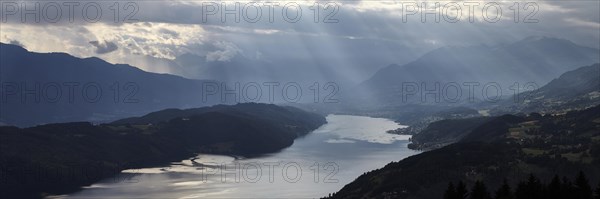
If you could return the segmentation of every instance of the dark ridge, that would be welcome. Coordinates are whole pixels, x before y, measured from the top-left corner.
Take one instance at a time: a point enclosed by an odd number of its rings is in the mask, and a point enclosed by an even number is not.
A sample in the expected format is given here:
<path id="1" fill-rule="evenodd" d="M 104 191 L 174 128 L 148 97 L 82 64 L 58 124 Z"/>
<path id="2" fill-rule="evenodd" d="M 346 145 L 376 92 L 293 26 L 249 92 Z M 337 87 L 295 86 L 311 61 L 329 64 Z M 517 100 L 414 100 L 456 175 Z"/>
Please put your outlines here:
<path id="1" fill-rule="evenodd" d="M 47 194 L 62 194 L 77 191 L 81 187 L 118 174 L 121 170 L 162 165 L 194 156 L 198 153 L 237 155 L 249 157 L 278 151 L 293 144 L 295 139 L 308 133 L 326 122 L 324 117 L 294 108 L 263 104 L 240 104 L 232 106 L 215 106 L 207 108 L 188 110 L 203 110 L 189 113 L 184 110 L 169 109 L 146 115 L 153 116 L 151 124 L 145 122 L 117 123 L 94 125 L 88 122 L 76 122 L 41 125 L 27 128 L 8 126 L 0 127 L 0 174 L 1 180 L 0 198 L 40 198 Z M 171 114 L 174 111 L 185 114 Z"/>

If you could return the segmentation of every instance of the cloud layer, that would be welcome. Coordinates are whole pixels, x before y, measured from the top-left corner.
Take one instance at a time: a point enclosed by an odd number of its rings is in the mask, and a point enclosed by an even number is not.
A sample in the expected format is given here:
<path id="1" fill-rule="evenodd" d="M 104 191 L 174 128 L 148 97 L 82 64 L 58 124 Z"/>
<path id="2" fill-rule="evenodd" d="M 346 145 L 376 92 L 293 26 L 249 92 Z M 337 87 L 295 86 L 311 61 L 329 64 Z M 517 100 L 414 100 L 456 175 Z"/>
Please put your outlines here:
<path id="1" fill-rule="evenodd" d="M 299 79 L 311 78 L 325 80 L 330 79 L 346 83 L 357 83 L 367 78 L 379 68 L 392 63 L 404 64 L 431 50 L 447 45 L 494 45 L 511 42 L 533 35 L 557 37 L 571 40 L 578 44 L 596 48 L 600 48 L 600 6 L 598 1 L 537 1 L 530 5 L 520 1 L 491 2 L 498 5 L 488 6 L 487 13 L 482 10 L 491 1 L 441 1 L 440 15 L 422 13 L 426 10 L 435 10 L 435 1 L 345 1 L 332 3 L 318 2 L 320 14 L 316 15 L 314 2 L 278 2 L 271 13 L 267 3 L 260 1 L 255 4 L 241 1 L 237 10 L 246 14 L 236 15 L 211 12 L 210 8 L 224 9 L 221 3 L 191 1 L 145 2 L 139 1 L 131 5 L 119 1 L 120 13 L 117 20 L 109 8 L 114 2 L 97 2 L 102 10 L 102 17 L 90 23 L 93 13 L 81 16 L 77 15 L 71 20 L 65 15 L 57 22 L 50 22 L 44 17 L 37 22 L 30 16 L 23 24 L 19 13 L 12 15 L 3 15 L 0 42 L 17 43 L 33 51 L 46 52 L 64 52 L 81 57 L 97 56 L 113 63 L 128 63 L 148 71 L 181 75 L 191 78 L 207 78 L 206 69 L 221 64 L 240 64 L 241 60 L 258 65 L 267 65 L 281 68 Z M 502 9 L 502 15 L 497 21 L 489 22 L 494 15 L 496 6 Z M 468 5 L 478 5 L 473 12 L 473 21 L 469 20 Z M 182 65 L 181 60 L 191 56 L 197 57 L 196 61 Z M 234 2 L 227 2 L 224 7 L 235 8 Z M 90 1 L 82 1 L 77 8 L 85 7 Z M 458 13 L 461 20 L 455 22 L 451 20 Z M 302 14 L 297 21 L 291 21 L 298 13 Z M 261 15 L 256 15 L 257 6 L 261 7 Z M 415 11 L 414 5 L 421 6 L 423 10 Z M 40 2 L 40 8 L 44 8 L 45 2 Z M 46 13 L 46 17 L 55 15 Z M 252 22 L 258 16 L 260 20 Z M 527 22 L 527 18 L 536 20 Z"/>

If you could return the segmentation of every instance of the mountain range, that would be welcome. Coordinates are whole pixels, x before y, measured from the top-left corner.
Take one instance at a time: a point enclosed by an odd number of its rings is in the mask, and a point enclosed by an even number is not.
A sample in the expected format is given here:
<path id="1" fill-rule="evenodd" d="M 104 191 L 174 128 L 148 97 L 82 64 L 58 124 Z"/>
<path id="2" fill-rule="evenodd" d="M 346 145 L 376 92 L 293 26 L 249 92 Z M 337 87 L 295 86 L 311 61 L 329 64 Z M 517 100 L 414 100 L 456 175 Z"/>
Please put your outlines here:
<path id="1" fill-rule="evenodd" d="M 574 109 L 580 109 L 596 105 L 600 100 L 600 64 L 597 63 L 592 65 L 586 66 L 564 73 L 559 77 L 551 81 L 547 84 L 537 89 L 520 93 L 512 97 L 494 105 L 492 112 L 494 114 L 499 114 L 515 112 L 539 112 L 544 113 L 551 112 L 568 111 Z"/>
<path id="2" fill-rule="evenodd" d="M 591 184 L 595 185 L 600 179 L 600 105 L 583 110 L 573 111 L 559 115 L 549 115 L 531 114 L 527 116 L 505 115 L 474 121 L 473 127 L 464 128 L 460 123 L 473 122 L 468 120 L 458 122 L 439 122 L 429 128 L 461 131 L 462 137 L 457 137 L 457 143 L 409 157 L 397 162 L 392 162 L 382 168 L 367 172 L 342 188 L 339 192 L 332 194 L 327 198 L 411 198 L 427 199 L 442 198 L 449 182 L 461 181 L 470 186 L 479 181 L 489 185 L 491 190 L 496 190 L 505 179 L 511 187 L 515 187 L 519 179 L 523 179 L 532 174 L 540 177 L 541 183 L 548 182 L 555 176 L 573 176 L 582 171 L 588 174 Z M 456 128 L 458 123 L 462 129 Z"/>
<path id="3" fill-rule="evenodd" d="M 63 53 L 38 53 L 30 52 L 19 46 L 8 44 L 0 44 L 0 54 L 3 58 L 0 62 L 1 98 L 0 125 L 14 125 L 25 127 L 40 124 L 75 121 L 106 122 L 169 108 L 187 108 L 205 106 L 221 103 L 232 103 L 241 102 L 230 97 L 225 99 L 219 93 L 212 95 L 205 90 L 210 86 L 221 90 L 220 81 L 252 81 L 246 78 L 248 74 L 259 73 L 261 77 L 277 77 L 281 70 L 267 63 L 245 60 L 240 57 L 235 57 L 229 62 L 216 62 L 206 66 L 207 74 L 219 74 L 208 80 L 188 79 L 173 75 L 151 73 L 143 71 L 133 66 L 122 64 L 111 64 L 98 58 L 79 58 Z M 380 70 L 369 79 L 352 89 L 340 88 L 340 104 L 325 104 L 322 109 L 338 108 L 342 112 L 356 112 L 360 110 L 375 112 L 414 103 L 427 104 L 431 103 L 443 107 L 456 105 L 470 107 L 479 105 L 470 101 L 470 90 L 462 84 L 469 83 L 479 84 L 474 90 L 472 95 L 478 103 L 484 99 L 482 88 L 488 83 L 499 83 L 503 98 L 507 98 L 514 93 L 510 89 L 515 82 L 523 85 L 531 81 L 538 85 L 543 85 L 559 75 L 577 67 L 598 62 L 599 50 L 577 45 L 567 40 L 544 37 L 530 37 L 513 43 L 494 46 L 443 47 L 429 52 L 412 62 L 402 65 L 391 65 Z M 193 55 L 183 55 L 172 61 L 178 65 L 193 65 L 197 62 L 207 61 Z M 428 90 L 436 89 L 434 83 L 441 83 L 437 90 L 438 96 L 427 94 Z M 402 86 L 408 82 L 418 90 L 408 90 Z M 459 101 L 449 101 L 445 98 L 455 98 L 456 92 L 460 92 Z M 240 69 L 230 65 L 244 65 L 249 65 Z M 259 71 L 257 67 L 267 67 Z M 244 73 L 241 77 L 234 75 Z M 436 97 L 442 101 L 435 102 Z M 488 92 L 493 93 L 495 88 Z"/>
<path id="4" fill-rule="evenodd" d="M 209 84 L 215 84 L 215 81 L 186 79 L 178 76 L 145 72 L 133 66 L 121 64 L 111 64 L 98 58 L 79 58 L 63 53 L 38 53 L 30 52 L 19 46 L 7 44 L 0 44 L 0 62 L 1 98 L 0 124 L 23 126 L 31 126 L 39 124 L 80 121 L 103 122 L 147 113 L 168 108 L 186 108 L 222 103 L 218 97 L 209 97 L 203 98 L 203 86 Z"/>
<path id="5" fill-rule="evenodd" d="M 428 151 L 387 165 L 382 168 L 365 173 L 351 183 L 343 187 L 339 192 L 331 194 L 328 198 L 441 198 L 449 182 L 463 181 L 470 186 L 478 182 L 485 182 L 493 190 L 501 185 L 504 179 L 512 187 L 516 187 L 519 179 L 523 179 L 532 174 L 540 177 L 542 184 L 555 176 L 574 176 L 579 170 L 589 174 L 592 184 L 600 180 L 600 104 L 600 98 L 596 97 L 600 87 L 600 64 L 593 64 L 568 71 L 552 80 L 547 84 L 537 89 L 524 92 L 496 103 L 487 103 L 483 107 L 494 105 L 490 116 L 469 117 L 444 119 L 432 122 L 412 136 L 409 148 Z"/>
<path id="6" fill-rule="evenodd" d="M 600 62 L 599 49 L 584 47 L 563 39 L 544 37 L 529 37 L 510 44 L 491 46 L 482 45 L 478 46 L 463 46 L 443 47 L 429 52 L 412 62 L 402 65 L 392 64 L 380 70 L 369 79 L 359 85 L 356 90 L 371 94 L 365 97 L 348 95 L 348 98 L 362 99 L 361 103 L 390 105 L 401 104 L 428 103 L 445 104 L 463 104 L 475 101 L 494 101 L 501 97 L 507 97 L 522 91 L 515 92 L 512 87 L 517 83 L 522 86 L 528 83 L 532 83 L 539 86 L 544 85 L 563 73 L 584 66 Z M 437 96 L 426 93 L 437 93 Z"/>
<path id="7" fill-rule="evenodd" d="M 493 104 L 491 115 L 500 116 L 504 114 L 519 114 L 523 115 L 535 112 L 545 114 L 563 114 L 571 110 L 585 109 L 600 104 L 600 63 L 588 66 L 584 66 L 574 70 L 567 72 L 538 89 L 531 91 L 524 92 L 498 103 Z M 435 121 L 419 132 L 415 132 L 412 138 L 412 143 L 409 147 L 417 149 L 427 149 L 438 148 L 456 142 L 464 137 L 484 122 L 488 122 L 490 117 L 472 116 L 470 117 L 454 118 L 446 117 L 440 121 Z"/>
<path id="8" fill-rule="evenodd" d="M 278 151 L 293 144 L 294 139 L 305 135 L 327 122 L 323 116 L 302 111 L 296 108 L 265 104 L 249 103 L 248 104 L 224 105 L 186 110 L 166 110 L 157 112 L 138 118 L 132 118 L 109 124 L 94 125 L 88 122 L 79 122 L 48 124 L 25 128 L 10 126 L 0 127 L 0 175 L 1 179 L 0 198 L 40 198 L 49 194 L 55 195 L 77 191 L 82 187 L 113 176 L 126 169 L 141 168 L 166 165 L 171 162 L 193 157 L 198 153 L 219 154 L 250 157 Z M 142 120 L 152 118 L 152 124 Z"/>

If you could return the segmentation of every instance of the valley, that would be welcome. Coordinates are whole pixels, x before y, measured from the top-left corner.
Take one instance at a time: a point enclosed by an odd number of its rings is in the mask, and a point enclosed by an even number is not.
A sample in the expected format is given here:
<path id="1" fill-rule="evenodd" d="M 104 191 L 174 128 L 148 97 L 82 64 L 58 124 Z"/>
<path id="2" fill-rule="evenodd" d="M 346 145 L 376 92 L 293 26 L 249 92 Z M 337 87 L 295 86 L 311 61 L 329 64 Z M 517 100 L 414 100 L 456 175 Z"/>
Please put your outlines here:
<path id="1" fill-rule="evenodd" d="M 159 119 L 149 122 L 137 123 L 133 122 L 94 125 L 87 122 L 78 122 L 41 125 L 29 128 L 7 127 L 0 127 L 0 148 L 2 152 L 0 155 L 3 184 L 1 193 L 4 198 L 17 195 L 29 198 L 38 198 L 51 194 L 61 194 L 76 191 L 82 187 L 113 176 L 123 170 L 167 164 L 201 153 L 236 155 L 251 157 L 267 153 L 273 153 L 290 146 L 295 139 L 306 135 L 326 122 L 324 117 L 294 108 L 263 104 L 239 104 L 232 106 L 222 106 L 207 107 L 192 115 L 182 114 L 189 110 L 178 110 L 182 113 L 169 114 L 173 110 L 153 113 L 143 117 L 154 117 Z"/>
<path id="2" fill-rule="evenodd" d="M 184 1 L 82 2 L 1 1 L 0 40 L 0 198 L 57 199 L 62 198 L 332 198 L 468 199 L 600 199 L 600 120 L 600 1 L 472 2 L 475 7 L 485 3 L 482 12 L 470 10 L 468 16 L 460 16 L 461 2 L 353 1 L 309 2 L 278 1 L 270 3 Z M 62 22 L 61 8 L 67 7 L 82 11 L 83 18 L 70 14 L 68 22 L 55 23 L 50 16 Z M 259 20 L 268 13 L 268 20 Z"/>

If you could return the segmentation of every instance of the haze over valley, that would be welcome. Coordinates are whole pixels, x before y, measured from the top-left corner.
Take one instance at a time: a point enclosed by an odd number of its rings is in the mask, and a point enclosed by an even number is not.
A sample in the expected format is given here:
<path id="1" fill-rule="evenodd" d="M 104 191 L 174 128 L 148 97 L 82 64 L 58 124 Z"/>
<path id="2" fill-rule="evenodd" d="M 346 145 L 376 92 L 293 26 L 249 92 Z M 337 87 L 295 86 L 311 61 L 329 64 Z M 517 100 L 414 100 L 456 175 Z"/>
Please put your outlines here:
<path id="1" fill-rule="evenodd" d="M 0 1 L 0 198 L 329 198 L 476 199 L 600 199 L 600 1 L 366 1 L 274 1 L 184 1 Z"/>

